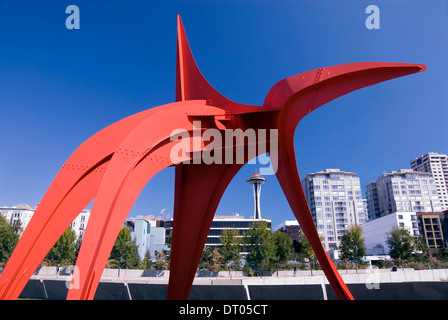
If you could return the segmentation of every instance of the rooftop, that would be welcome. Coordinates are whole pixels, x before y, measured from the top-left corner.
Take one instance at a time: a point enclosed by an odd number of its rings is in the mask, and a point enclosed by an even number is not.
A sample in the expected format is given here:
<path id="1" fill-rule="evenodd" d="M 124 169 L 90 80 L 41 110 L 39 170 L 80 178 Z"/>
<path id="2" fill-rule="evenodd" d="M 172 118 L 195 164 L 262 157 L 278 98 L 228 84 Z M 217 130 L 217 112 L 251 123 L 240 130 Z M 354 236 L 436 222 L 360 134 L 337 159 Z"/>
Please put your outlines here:
<path id="1" fill-rule="evenodd" d="M 356 176 L 356 173 L 350 172 L 341 171 L 340 169 L 325 169 L 325 171 L 321 171 L 307 174 L 310 175 L 321 175 L 338 174 L 347 175 Z"/>

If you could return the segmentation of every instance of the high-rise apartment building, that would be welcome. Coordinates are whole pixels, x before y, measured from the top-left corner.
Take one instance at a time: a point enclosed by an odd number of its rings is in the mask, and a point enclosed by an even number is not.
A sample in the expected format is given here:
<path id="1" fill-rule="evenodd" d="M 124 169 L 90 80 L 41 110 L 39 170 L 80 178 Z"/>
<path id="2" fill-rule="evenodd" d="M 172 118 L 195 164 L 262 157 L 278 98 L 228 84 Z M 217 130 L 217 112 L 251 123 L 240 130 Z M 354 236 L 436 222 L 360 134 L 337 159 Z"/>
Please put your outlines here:
<path id="1" fill-rule="evenodd" d="M 304 192 L 319 234 L 323 239 L 323 243 L 326 250 L 338 249 L 341 238 L 351 224 L 362 224 L 367 220 L 367 216 L 365 208 L 365 201 L 362 196 L 360 180 L 355 173 L 341 171 L 338 169 L 327 169 L 324 171 L 308 174 L 302 181 Z"/>
<path id="2" fill-rule="evenodd" d="M 369 220 L 375 219 L 396 212 L 440 212 L 442 209 L 434 179 L 431 173 L 415 171 L 408 169 L 402 169 L 400 170 L 382 174 L 377 181 L 371 183 L 366 187 L 367 205 Z"/>
<path id="3" fill-rule="evenodd" d="M 448 156 L 444 154 L 432 153 L 428 153 L 415 159 L 410 162 L 411 168 L 415 171 L 428 172 L 432 174 L 434 178 L 438 194 L 441 204 L 443 210 L 448 210 Z"/>

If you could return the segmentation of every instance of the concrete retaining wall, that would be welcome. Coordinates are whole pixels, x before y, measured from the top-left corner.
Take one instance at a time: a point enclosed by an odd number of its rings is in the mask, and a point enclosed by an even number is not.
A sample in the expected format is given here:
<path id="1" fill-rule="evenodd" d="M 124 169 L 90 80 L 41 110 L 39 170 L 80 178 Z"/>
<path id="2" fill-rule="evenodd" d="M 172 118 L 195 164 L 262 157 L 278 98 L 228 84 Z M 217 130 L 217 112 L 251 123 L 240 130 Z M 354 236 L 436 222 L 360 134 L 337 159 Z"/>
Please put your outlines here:
<path id="1" fill-rule="evenodd" d="M 193 285 L 190 295 L 188 300 L 311 300 L 337 300 L 336 296 L 329 285 L 313 284 L 267 285 L 243 285 Z M 420 282 L 406 282 L 384 283 L 379 284 L 378 288 L 369 288 L 364 284 L 346 284 L 356 300 L 448 300 L 448 282 L 422 281 Z M 116 282 L 100 282 L 95 296 L 95 300 L 166 300 L 167 284 L 124 283 Z M 64 280 L 47 280 L 31 279 L 23 291 L 20 297 L 27 298 L 57 300 L 62 300 L 66 298 L 67 291 Z"/>
<path id="2" fill-rule="evenodd" d="M 394 272 L 389 269 L 371 269 L 349 270 L 338 270 L 343 279 L 348 283 L 354 282 L 355 283 L 359 282 L 364 283 L 366 278 L 373 274 L 378 275 L 381 282 L 425 281 L 435 281 L 444 280 L 448 281 L 448 269 L 415 270 L 411 268 L 403 268 Z M 102 275 L 102 279 L 135 279 L 139 278 L 143 279 L 152 278 L 169 279 L 169 270 L 160 271 L 152 270 L 114 269 L 105 269 Z M 322 270 L 316 270 L 310 271 L 298 270 L 294 278 L 294 271 L 264 272 L 263 279 L 297 278 L 323 276 L 324 274 Z M 252 279 L 247 276 L 247 272 L 239 271 L 221 271 L 217 272 L 205 271 L 197 271 L 196 278 L 233 279 Z M 40 267 L 35 271 L 34 276 L 49 276 L 54 277 L 56 274 L 56 267 Z M 61 268 L 60 275 L 70 275 L 74 267 Z M 2 269 L 0 266 L 0 275 Z"/>
<path id="3" fill-rule="evenodd" d="M 322 271 L 301 271 L 297 271 L 295 278 L 292 271 L 284 271 L 261 277 L 245 277 L 243 272 L 231 272 L 231 279 L 228 272 L 207 273 L 199 272 L 194 280 L 193 286 L 189 298 L 191 300 L 250 300 L 310 300 L 337 299 Z M 448 269 L 418 270 L 408 269 L 393 271 L 385 269 L 368 269 L 366 270 L 339 270 L 340 274 L 356 299 L 361 300 L 422 300 L 427 299 L 448 300 Z M 96 292 L 95 300 L 166 300 L 169 271 L 129 270 L 106 269 Z M 68 290 L 66 284 L 72 269 L 62 269 L 59 277 L 56 277 L 56 267 L 42 267 L 36 271 L 21 294 L 22 298 L 31 298 L 57 300 L 65 300 Z"/>

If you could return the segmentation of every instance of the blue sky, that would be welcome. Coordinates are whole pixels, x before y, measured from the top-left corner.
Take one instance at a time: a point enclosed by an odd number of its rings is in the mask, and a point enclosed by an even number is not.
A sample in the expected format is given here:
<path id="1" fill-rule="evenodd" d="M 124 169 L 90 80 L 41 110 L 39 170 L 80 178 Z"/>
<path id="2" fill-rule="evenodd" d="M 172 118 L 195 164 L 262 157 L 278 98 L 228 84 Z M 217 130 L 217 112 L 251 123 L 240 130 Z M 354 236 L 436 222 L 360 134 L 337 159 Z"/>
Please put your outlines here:
<path id="1" fill-rule="evenodd" d="M 349 62 L 376 61 L 423 63 L 429 67 L 425 72 L 389 81 L 343 96 L 308 115 L 298 126 L 295 136 L 296 155 L 301 179 L 311 172 L 334 168 L 358 173 L 363 187 L 385 172 L 409 167 L 409 161 L 428 152 L 448 153 L 446 126 L 448 115 L 448 82 L 445 77 L 448 67 L 448 2 L 440 0 L 424 1 L 344 1 L 125 1 L 48 1 L 0 0 L 0 205 L 37 204 L 66 159 L 85 140 L 106 126 L 134 113 L 175 101 L 176 15 L 181 15 L 194 56 L 203 74 L 216 89 L 232 100 L 253 105 L 261 104 L 270 88 L 280 79 L 312 69 Z M 141 194 L 130 214 L 159 214 L 163 208 L 170 214 L 173 208 L 174 170 L 170 167 L 153 178 Z M 217 213 L 226 214 L 237 212 L 247 217 L 253 213 L 252 192 L 245 180 L 258 168 L 247 164 L 235 178 L 224 195 Z M 267 176 L 268 181 L 262 188 L 262 215 L 272 220 L 273 227 L 294 217 L 275 177 Z M 380 7 L 380 30 L 367 30 L 365 8 L 372 3 Z M 66 7 L 73 4 L 80 8 L 80 30 L 69 30 L 65 27 Z"/>

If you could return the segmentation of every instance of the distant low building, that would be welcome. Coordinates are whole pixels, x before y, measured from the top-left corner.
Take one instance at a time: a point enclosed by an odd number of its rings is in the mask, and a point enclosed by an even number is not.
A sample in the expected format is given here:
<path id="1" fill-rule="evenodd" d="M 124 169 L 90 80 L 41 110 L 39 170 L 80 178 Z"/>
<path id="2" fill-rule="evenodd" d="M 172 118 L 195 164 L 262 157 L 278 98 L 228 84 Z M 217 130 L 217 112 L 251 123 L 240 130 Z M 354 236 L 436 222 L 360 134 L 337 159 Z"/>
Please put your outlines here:
<path id="1" fill-rule="evenodd" d="M 146 252 L 150 252 L 149 253 L 151 257 L 155 257 L 156 253 L 163 250 L 167 250 L 168 248 L 165 243 L 165 228 L 157 226 L 160 220 L 157 219 L 153 216 L 142 216 L 140 215 L 134 218 L 128 218 L 124 225 L 130 228 L 131 232 L 131 238 L 136 241 L 136 244 L 138 248 L 139 255 L 142 260 L 145 258 Z"/>
<path id="2" fill-rule="evenodd" d="M 419 224 L 420 234 L 424 239 L 428 247 L 432 252 L 436 253 L 443 249 L 447 248 L 448 234 L 448 220 L 447 222 L 448 209 L 444 212 L 421 212 L 417 213 L 417 216 Z"/>
<path id="3" fill-rule="evenodd" d="M 360 225 L 363 230 L 363 235 L 361 236 L 365 239 L 366 255 L 369 256 L 373 256 L 388 255 L 390 251 L 387 242 L 387 234 L 390 233 L 393 227 L 402 227 L 410 231 L 412 236 L 419 236 L 420 234 L 416 212 L 395 212 L 367 222 Z"/>
<path id="4" fill-rule="evenodd" d="M 232 214 L 234 215 L 215 215 L 206 240 L 205 246 L 216 247 L 221 245 L 220 237 L 221 237 L 225 229 L 236 229 L 238 232 L 238 237 L 242 238 L 247 231 L 251 228 L 253 223 L 257 221 L 263 221 L 267 223 L 270 230 L 271 226 L 271 220 L 267 219 L 257 219 L 251 218 L 247 219 L 237 213 Z M 164 226 L 166 230 L 166 236 L 169 237 L 173 227 L 173 219 L 164 221 Z"/>
<path id="5" fill-rule="evenodd" d="M 298 252 L 299 248 L 299 243 L 301 239 L 301 228 L 297 220 L 286 220 L 276 227 L 274 231 L 280 231 L 285 233 L 292 239 L 294 247 Z"/>

